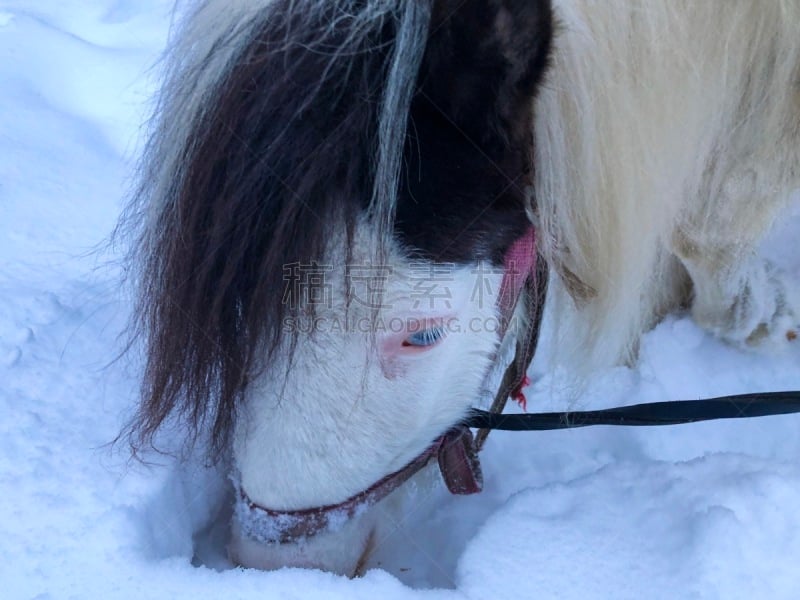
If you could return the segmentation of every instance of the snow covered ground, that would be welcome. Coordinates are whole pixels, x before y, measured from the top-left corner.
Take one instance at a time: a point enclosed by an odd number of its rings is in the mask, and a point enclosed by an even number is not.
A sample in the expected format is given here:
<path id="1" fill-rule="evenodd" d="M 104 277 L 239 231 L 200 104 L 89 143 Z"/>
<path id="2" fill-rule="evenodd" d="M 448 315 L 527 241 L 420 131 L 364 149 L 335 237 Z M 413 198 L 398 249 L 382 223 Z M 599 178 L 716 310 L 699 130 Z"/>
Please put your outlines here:
<path id="1" fill-rule="evenodd" d="M 117 251 L 101 245 L 115 224 L 129 186 L 147 99 L 153 89 L 151 66 L 164 44 L 171 17 L 171 0 L 0 0 L 0 597 L 5 598 L 474 598 L 798 598 L 800 589 L 800 416 L 655 429 L 591 429 L 535 434 L 493 434 L 483 458 L 485 493 L 458 499 L 439 489 L 419 501 L 391 539 L 381 541 L 376 560 L 382 565 L 356 581 L 314 571 L 286 570 L 270 573 L 233 569 L 225 562 L 223 528 L 225 481 L 216 472 L 155 457 L 152 467 L 130 462 L 122 451 L 109 446 L 134 405 L 139 365 L 134 357 L 116 361 L 131 300 L 121 291 Z M 682 314 L 668 318 L 644 339 L 639 365 L 597 373 L 581 403 L 586 407 L 763 390 L 800 389 L 800 346 L 781 356 L 752 355 L 726 347 L 704 333 Z M 796 204 L 764 249 L 800 277 L 800 207 Z M 540 379 L 528 398 L 532 410 L 562 408 L 567 397 L 561 378 L 535 367 Z"/>

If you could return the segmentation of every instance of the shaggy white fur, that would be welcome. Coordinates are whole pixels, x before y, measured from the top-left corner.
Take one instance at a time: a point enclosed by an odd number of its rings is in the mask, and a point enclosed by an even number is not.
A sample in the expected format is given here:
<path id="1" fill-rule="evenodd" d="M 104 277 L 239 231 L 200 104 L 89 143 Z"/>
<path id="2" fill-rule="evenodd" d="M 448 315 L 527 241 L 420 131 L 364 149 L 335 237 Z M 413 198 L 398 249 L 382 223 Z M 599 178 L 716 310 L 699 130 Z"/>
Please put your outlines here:
<path id="1" fill-rule="evenodd" d="M 800 297 L 783 275 L 756 257 L 756 246 L 800 181 L 800 1 L 788 0 L 763 3 L 759 0 L 703 1 L 558 0 L 554 5 L 560 25 L 553 63 L 535 110 L 536 183 L 540 239 L 548 262 L 560 277 L 550 303 L 558 313 L 559 332 L 554 339 L 556 356 L 573 368 L 589 369 L 634 357 L 639 336 L 663 314 L 691 301 L 695 320 L 724 339 L 739 344 L 786 343 L 786 334 L 800 322 Z"/>

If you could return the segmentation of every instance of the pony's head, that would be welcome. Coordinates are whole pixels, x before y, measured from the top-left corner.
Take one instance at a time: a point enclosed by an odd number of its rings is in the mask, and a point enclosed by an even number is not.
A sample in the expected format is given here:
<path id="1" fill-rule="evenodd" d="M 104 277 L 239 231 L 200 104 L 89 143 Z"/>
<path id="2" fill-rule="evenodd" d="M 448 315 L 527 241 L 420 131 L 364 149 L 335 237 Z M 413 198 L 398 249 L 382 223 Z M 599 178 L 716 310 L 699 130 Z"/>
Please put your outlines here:
<path id="1" fill-rule="evenodd" d="M 263 567 L 306 564 L 351 574 L 367 550 L 377 517 L 367 507 L 388 488 L 360 504 L 385 478 L 425 455 L 480 397 L 500 344 L 509 252 L 530 233 L 533 100 L 546 68 L 553 29 L 549 1 L 257 0 L 245 3 L 205 0 L 187 21 L 169 56 L 167 77 L 145 165 L 138 209 L 142 221 L 140 323 L 149 351 L 136 436 L 146 442 L 167 418 L 176 417 L 192 439 L 207 434 L 215 458 L 231 449 L 238 497 L 231 554 L 244 565 Z"/>

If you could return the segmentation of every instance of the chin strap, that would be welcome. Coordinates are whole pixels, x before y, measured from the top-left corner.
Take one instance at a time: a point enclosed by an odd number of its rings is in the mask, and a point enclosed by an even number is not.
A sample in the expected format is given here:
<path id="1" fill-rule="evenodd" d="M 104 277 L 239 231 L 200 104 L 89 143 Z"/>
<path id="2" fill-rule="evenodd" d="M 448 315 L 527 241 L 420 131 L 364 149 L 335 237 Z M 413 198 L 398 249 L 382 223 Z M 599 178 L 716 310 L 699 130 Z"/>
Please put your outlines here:
<path id="1" fill-rule="evenodd" d="M 467 427 L 456 427 L 439 438 L 425 451 L 403 468 L 386 476 L 365 490 L 340 503 L 299 510 L 275 510 L 258 505 L 246 495 L 238 480 L 234 479 L 236 491 L 235 516 L 243 533 L 250 538 L 265 544 L 295 543 L 320 533 L 337 531 L 353 518 L 362 514 L 369 508 L 383 499 L 427 465 L 433 457 L 437 457 L 441 473 L 450 492 L 454 494 L 470 494 L 482 491 L 482 476 L 471 432 Z"/>

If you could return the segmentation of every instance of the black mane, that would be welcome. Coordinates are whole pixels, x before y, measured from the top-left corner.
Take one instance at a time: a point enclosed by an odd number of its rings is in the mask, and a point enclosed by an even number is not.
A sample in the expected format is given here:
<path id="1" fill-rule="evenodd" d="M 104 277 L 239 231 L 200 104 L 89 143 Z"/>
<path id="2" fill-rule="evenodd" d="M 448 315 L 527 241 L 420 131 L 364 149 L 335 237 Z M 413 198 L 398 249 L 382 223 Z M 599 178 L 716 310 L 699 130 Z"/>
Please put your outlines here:
<path id="1" fill-rule="evenodd" d="M 437 1 L 410 117 L 401 190 L 396 213 L 396 230 L 400 238 L 426 258 L 435 261 L 465 263 L 484 259 L 500 265 L 507 248 L 530 227 L 525 214 L 526 197 L 532 184 L 533 100 L 548 67 L 553 23 L 549 1 L 481 2 Z"/>

